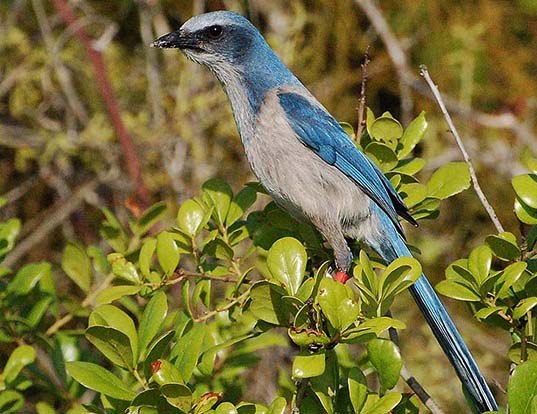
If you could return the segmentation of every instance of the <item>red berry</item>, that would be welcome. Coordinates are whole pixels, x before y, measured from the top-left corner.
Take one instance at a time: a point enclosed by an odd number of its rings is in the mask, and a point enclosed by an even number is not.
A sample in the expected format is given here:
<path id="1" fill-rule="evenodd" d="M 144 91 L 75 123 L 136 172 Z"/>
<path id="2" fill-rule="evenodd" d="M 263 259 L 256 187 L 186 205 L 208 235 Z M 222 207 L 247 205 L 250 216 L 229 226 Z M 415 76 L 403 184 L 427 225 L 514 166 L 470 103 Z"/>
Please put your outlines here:
<path id="1" fill-rule="evenodd" d="M 160 360 L 156 360 L 151 363 L 151 369 L 153 374 L 154 374 L 160 370 L 161 366 L 161 362 Z"/>
<path id="2" fill-rule="evenodd" d="M 347 273 L 342 271 L 337 271 L 334 276 L 334 280 L 335 280 L 344 284 L 346 283 L 349 278 L 349 277 Z"/>

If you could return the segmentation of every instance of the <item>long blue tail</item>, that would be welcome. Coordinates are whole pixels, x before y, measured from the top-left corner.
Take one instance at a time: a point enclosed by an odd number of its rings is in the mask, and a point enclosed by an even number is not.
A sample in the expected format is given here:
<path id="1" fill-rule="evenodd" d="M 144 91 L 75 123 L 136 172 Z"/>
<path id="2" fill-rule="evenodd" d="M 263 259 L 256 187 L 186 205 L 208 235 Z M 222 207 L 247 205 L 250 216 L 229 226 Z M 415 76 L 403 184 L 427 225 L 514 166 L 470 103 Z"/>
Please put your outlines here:
<path id="1" fill-rule="evenodd" d="M 422 275 L 410 289 L 412 295 L 443 350 L 449 359 L 464 387 L 479 412 L 494 411 L 498 409 L 497 404 L 475 361 L 441 301 L 423 273 Z M 377 245 L 377 249 L 385 260 L 392 261 L 401 256 L 412 256 L 406 245 L 399 235 L 395 234 L 386 241 Z"/>

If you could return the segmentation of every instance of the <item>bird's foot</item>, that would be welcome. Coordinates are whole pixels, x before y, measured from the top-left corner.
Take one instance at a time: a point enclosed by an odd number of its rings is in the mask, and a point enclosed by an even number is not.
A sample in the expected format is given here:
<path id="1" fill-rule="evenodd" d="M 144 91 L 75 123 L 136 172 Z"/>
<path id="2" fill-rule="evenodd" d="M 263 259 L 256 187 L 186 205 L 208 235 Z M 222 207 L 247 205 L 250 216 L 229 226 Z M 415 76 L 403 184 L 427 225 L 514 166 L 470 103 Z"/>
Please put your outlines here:
<path id="1" fill-rule="evenodd" d="M 341 283 L 345 284 L 349 278 L 349 276 L 346 272 L 342 271 L 336 271 L 333 277 L 334 279 L 335 280 Z"/>

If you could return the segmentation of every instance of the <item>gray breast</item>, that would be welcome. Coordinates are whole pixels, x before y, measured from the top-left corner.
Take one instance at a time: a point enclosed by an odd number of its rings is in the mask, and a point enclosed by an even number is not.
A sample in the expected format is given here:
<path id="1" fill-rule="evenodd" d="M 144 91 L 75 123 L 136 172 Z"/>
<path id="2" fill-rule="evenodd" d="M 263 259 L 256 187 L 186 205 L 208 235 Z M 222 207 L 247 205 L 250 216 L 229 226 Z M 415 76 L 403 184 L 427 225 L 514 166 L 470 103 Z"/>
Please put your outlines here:
<path id="1" fill-rule="evenodd" d="M 272 90 L 267 95 L 257 117 L 254 132 L 246 147 L 246 155 L 254 173 L 276 202 L 296 216 L 311 221 L 317 226 L 320 222 L 341 228 L 344 233 L 352 237 L 360 237 L 358 227 L 369 215 L 369 199 L 351 179 L 334 167 L 328 164 L 299 141 L 289 124 L 285 115 L 279 104 L 276 91 Z"/>

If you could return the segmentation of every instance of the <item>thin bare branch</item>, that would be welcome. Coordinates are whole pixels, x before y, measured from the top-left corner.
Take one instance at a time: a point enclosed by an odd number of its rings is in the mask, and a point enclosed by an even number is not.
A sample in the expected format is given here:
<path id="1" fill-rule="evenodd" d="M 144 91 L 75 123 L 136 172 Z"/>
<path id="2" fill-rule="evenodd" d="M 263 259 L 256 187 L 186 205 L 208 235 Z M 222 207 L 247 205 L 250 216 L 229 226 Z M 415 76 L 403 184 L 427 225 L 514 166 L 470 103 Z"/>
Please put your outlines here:
<path id="1" fill-rule="evenodd" d="M 159 70 L 157 60 L 157 50 L 154 48 L 146 47 L 144 48 L 146 59 L 146 74 L 148 81 L 147 93 L 152 110 L 154 126 L 160 126 L 164 118 L 164 111 L 161 100 L 161 82 L 159 74 Z M 151 6 L 147 4 L 147 0 L 140 0 L 139 12 L 141 37 L 144 45 L 149 45 L 155 37 L 152 28 L 152 19 L 153 11 Z"/>
<path id="2" fill-rule="evenodd" d="M 142 207 L 146 207 L 149 203 L 149 193 L 143 181 L 140 163 L 131 135 L 127 130 L 123 122 L 119 105 L 108 77 L 108 73 L 101 52 L 95 49 L 91 37 L 83 27 L 76 28 L 75 34 L 80 42 L 84 45 L 87 55 L 93 66 L 97 83 L 111 121 L 114 126 L 122 151 L 128 173 L 131 180 L 135 183 L 137 196 Z M 53 0 L 53 4 L 65 23 L 69 26 L 76 25 L 77 19 L 70 5 L 64 0 Z"/>
<path id="3" fill-rule="evenodd" d="M 37 180 L 37 176 L 31 176 L 16 187 L 12 189 L 2 196 L 7 200 L 7 204 L 13 203 L 26 194 L 33 186 Z"/>
<path id="4" fill-rule="evenodd" d="M 383 42 L 400 78 L 408 87 L 429 98 L 431 97 L 428 87 L 415 75 L 408 62 L 405 51 L 401 43 L 393 33 L 382 13 L 373 0 L 355 0 L 356 4 L 362 9 L 369 19 L 371 23 Z M 522 142 L 530 148 L 534 146 L 537 141 L 537 136 L 531 129 L 529 124 L 520 120 L 513 113 L 492 114 L 488 114 L 462 104 L 455 99 L 448 96 L 444 96 L 444 101 L 448 110 L 459 115 L 472 122 L 484 127 L 509 130 Z"/>
<path id="5" fill-rule="evenodd" d="M 97 187 L 98 180 L 91 180 L 83 185 L 66 200 L 60 200 L 50 215 L 41 221 L 40 225 L 38 225 L 30 235 L 20 242 L 16 244 L 16 246 L 6 257 L 3 263 L 4 266 L 11 267 L 29 252 L 57 227 L 61 224 L 82 204 L 87 193 L 91 192 Z"/>
<path id="6" fill-rule="evenodd" d="M 380 10 L 372 0 L 354 0 L 366 15 L 385 45 L 389 56 L 393 63 L 399 79 L 399 91 L 401 102 L 401 118 L 404 125 L 408 125 L 412 118 L 413 106 L 413 100 L 409 84 L 409 80 L 413 78 L 408 61 L 407 56 L 400 43 L 392 31 Z"/>
<path id="7" fill-rule="evenodd" d="M 355 136 L 355 141 L 359 142 L 366 124 L 365 114 L 366 110 L 366 92 L 368 77 L 368 66 L 370 62 L 369 51 L 369 45 L 364 54 L 364 61 L 361 65 L 362 73 L 361 89 L 360 92 L 359 105 L 357 110 L 358 112 L 358 119 Z"/>
<path id="8" fill-rule="evenodd" d="M 53 39 L 52 30 L 44 8 L 43 3 L 39 0 L 32 0 L 32 4 L 43 39 L 47 50 L 51 53 L 52 63 L 57 75 L 60 86 L 67 100 L 69 106 L 81 123 L 86 124 L 89 119 L 88 115 L 84 106 L 79 98 L 75 88 L 73 84 L 71 75 L 62 61 L 58 52 L 54 46 L 55 40 Z"/>
<path id="9" fill-rule="evenodd" d="M 474 189 L 478 197 L 496 228 L 498 233 L 504 232 L 504 229 L 497 216 L 492 206 L 488 201 L 479 184 L 476 173 L 469 155 L 445 105 L 440 92 L 438 88 L 431 78 L 426 66 L 421 64 L 420 69 L 420 74 L 422 75 L 429 86 L 439 106 L 453 136 L 463 156 L 464 160 L 468 167 Z"/>
<path id="10" fill-rule="evenodd" d="M 400 374 L 403 379 L 416 395 L 421 402 L 434 414 L 444 414 L 444 412 L 426 391 L 423 387 L 417 380 L 415 377 L 413 377 L 407 367 L 403 363 Z M 398 334 L 396 329 L 390 327 L 389 332 L 390 339 L 399 347 L 399 339 Z"/>

